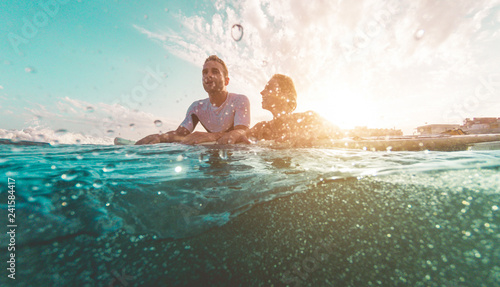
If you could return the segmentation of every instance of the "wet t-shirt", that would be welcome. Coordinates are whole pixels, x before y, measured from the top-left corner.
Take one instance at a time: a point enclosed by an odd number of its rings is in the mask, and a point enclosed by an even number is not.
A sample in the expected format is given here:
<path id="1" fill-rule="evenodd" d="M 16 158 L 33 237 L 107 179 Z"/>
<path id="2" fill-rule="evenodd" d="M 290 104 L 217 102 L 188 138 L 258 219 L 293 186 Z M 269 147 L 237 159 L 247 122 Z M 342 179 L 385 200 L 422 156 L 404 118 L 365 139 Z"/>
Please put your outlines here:
<path id="1" fill-rule="evenodd" d="M 250 104 L 248 99 L 245 95 L 229 93 L 224 103 L 219 107 L 213 106 L 208 98 L 194 102 L 189 108 L 185 120 L 180 124 L 191 132 L 192 132 L 199 121 L 208 132 L 226 132 L 232 130 L 236 126 L 241 125 L 249 127 L 250 125 Z"/>

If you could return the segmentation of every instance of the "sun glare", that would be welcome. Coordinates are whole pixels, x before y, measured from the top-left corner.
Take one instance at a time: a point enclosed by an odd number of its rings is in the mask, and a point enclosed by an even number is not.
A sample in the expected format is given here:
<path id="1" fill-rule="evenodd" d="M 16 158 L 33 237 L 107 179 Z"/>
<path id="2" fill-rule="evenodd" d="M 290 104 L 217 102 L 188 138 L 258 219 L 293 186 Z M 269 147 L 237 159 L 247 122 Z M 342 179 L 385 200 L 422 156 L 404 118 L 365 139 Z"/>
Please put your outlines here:
<path id="1" fill-rule="evenodd" d="M 377 128 L 378 120 L 377 105 L 371 100 L 370 100 L 367 94 L 354 88 L 340 87 L 334 87 L 334 85 L 323 86 L 316 94 L 323 100 L 320 102 L 316 102 L 314 107 L 311 106 L 311 109 L 316 111 L 327 120 L 343 129 L 351 129 L 358 126 L 366 126 L 370 128 Z"/>

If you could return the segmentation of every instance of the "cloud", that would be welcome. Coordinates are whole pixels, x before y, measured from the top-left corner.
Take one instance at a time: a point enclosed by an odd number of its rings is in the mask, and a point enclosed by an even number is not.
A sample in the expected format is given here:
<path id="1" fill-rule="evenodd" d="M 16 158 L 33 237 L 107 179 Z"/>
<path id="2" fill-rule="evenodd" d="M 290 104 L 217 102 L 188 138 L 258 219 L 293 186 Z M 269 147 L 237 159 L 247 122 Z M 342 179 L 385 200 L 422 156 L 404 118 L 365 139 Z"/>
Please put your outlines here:
<path id="1" fill-rule="evenodd" d="M 498 64 L 500 57 L 493 53 L 491 42 L 497 43 L 500 39 L 498 31 L 498 0 L 483 0 L 401 1 L 397 0 L 381 1 L 370 0 L 358 1 L 247 0 L 236 3 L 217 1 L 214 6 L 218 13 L 211 15 L 197 15 L 189 17 L 179 14 L 176 19 L 184 26 L 180 31 L 161 28 L 134 26 L 138 31 L 159 42 L 167 51 L 198 66 L 210 54 L 219 54 L 228 64 L 233 81 L 255 94 L 253 101 L 259 101 L 257 93 L 273 73 L 289 74 L 294 80 L 299 92 L 299 108 L 303 100 L 342 105 L 342 96 L 346 97 L 354 90 L 361 90 L 367 100 L 386 101 L 397 98 L 413 97 L 420 91 L 422 102 L 433 101 L 445 85 L 449 97 L 464 91 L 463 83 L 468 82 L 467 90 L 472 90 L 477 83 L 477 74 L 495 72 L 491 61 Z M 241 24 L 244 28 L 244 35 L 241 41 L 235 41 L 231 36 L 232 24 Z M 345 90 L 345 86 L 353 88 L 344 95 L 335 94 Z M 494 55 L 494 59 L 485 60 L 487 55 Z M 332 94 L 337 97 L 336 101 L 331 101 Z M 357 116 L 355 109 L 351 115 Z"/>
<path id="2" fill-rule="evenodd" d="M 56 103 L 57 109 L 47 107 L 38 103 L 32 108 L 25 108 L 26 112 L 32 117 L 29 123 L 33 126 L 40 125 L 38 126 L 49 127 L 55 130 L 64 129 L 73 132 L 78 132 L 98 137 L 113 137 L 117 136 L 126 137 L 132 139 L 139 139 L 149 134 L 168 131 L 176 128 L 179 121 L 173 121 L 169 119 L 156 117 L 151 114 L 137 110 L 133 110 L 120 104 L 109 104 L 103 103 L 93 104 L 80 100 L 65 97 Z M 162 125 L 154 124 L 157 120 L 161 121 Z"/>

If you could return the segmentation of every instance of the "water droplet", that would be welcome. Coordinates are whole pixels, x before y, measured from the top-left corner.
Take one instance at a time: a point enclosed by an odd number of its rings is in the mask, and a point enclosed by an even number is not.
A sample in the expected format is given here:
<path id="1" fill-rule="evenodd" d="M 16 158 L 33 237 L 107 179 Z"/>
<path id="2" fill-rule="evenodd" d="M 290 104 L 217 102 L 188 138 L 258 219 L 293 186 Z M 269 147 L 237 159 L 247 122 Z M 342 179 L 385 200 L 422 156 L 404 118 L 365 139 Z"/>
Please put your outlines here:
<path id="1" fill-rule="evenodd" d="M 424 36 L 425 32 L 423 29 L 420 29 L 416 31 L 414 35 L 415 39 L 418 40 L 419 40 Z"/>
<path id="2" fill-rule="evenodd" d="M 219 157 L 224 160 L 227 160 L 228 157 L 227 152 L 226 150 L 219 150 Z"/>
<path id="3" fill-rule="evenodd" d="M 61 136 L 67 133 L 68 131 L 65 129 L 59 129 L 55 131 L 55 135 L 57 136 Z"/>
<path id="4" fill-rule="evenodd" d="M 101 188 L 103 186 L 103 182 L 100 180 L 95 180 L 92 185 L 93 185 L 93 187 L 97 188 Z"/>
<path id="5" fill-rule="evenodd" d="M 94 108 L 92 106 L 88 106 L 86 109 L 86 112 L 90 113 L 94 112 Z"/>
<path id="6" fill-rule="evenodd" d="M 106 134 L 108 135 L 106 136 L 112 137 L 114 134 L 115 133 L 114 130 L 107 130 Z"/>
<path id="7" fill-rule="evenodd" d="M 129 124 L 130 129 L 133 130 L 134 130 L 135 123 L 134 125 L 134 123 L 130 123 L 132 124 Z"/>
<path id="8" fill-rule="evenodd" d="M 25 72 L 28 73 L 36 73 L 36 69 L 32 67 L 25 67 Z"/>
<path id="9" fill-rule="evenodd" d="M 111 172 L 115 170 L 116 166 L 113 164 L 107 164 L 102 170 L 105 172 Z"/>
<path id="10" fill-rule="evenodd" d="M 71 181 L 75 179 L 78 175 L 77 173 L 70 171 L 61 175 L 61 179 L 63 179 L 65 181 Z"/>
<path id="11" fill-rule="evenodd" d="M 239 24 L 234 24 L 232 27 L 231 31 L 231 35 L 234 41 L 240 41 L 242 39 L 243 35 L 243 27 Z"/>
<path id="12" fill-rule="evenodd" d="M 154 123 L 156 127 L 161 127 L 162 125 L 162 121 L 158 120 L 155 120 Z"/>

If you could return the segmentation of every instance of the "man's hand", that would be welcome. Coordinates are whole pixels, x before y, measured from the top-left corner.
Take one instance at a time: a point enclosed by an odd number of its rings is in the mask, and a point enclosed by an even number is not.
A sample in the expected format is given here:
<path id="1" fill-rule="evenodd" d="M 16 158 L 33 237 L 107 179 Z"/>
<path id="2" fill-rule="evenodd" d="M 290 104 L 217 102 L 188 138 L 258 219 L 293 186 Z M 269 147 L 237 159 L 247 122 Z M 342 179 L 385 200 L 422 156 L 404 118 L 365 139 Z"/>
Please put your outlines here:
<path id="1" fill-rule="evenodd" d="M 215 133 L 199 132 L 195 132 L 185 136 L 181 142 L 182 144 L 186 144 L 191 145 L 198 144 L 208 142 L 212 142 L 216 141 L 220 137 L 222 133 Z"/>
<path id="2" fill-rule="evenodd" d="M 227 144 L 246 143 L 251 143 L 251 142 L 247 137 L 247 130 L 243 129 L 236 129 L 229 132 L 223 134 L 217 141 L 218 144 Z"/>
<path id="3" fill-rule="evenodd" d="M 135 145 L 155 144 L 162 142 L 161 141 L 161 135 L 157 134 L 151 134 L 153 135 L 149 135 L 142 139 L 136 142 Z"/>
<path id="4" fill-rule="evenodd" d="M 184 139 L 185 135 L 189 133 L 190 132 L 186 130 L 182 130 L 185 129 L 181 127 L 176 130 L 177 131 L 172 131 L 162 134 L 156 134 L 150 135 L 136 142 L 136 145 L 152 144 L 165 143 L 180 142 Z"/>

